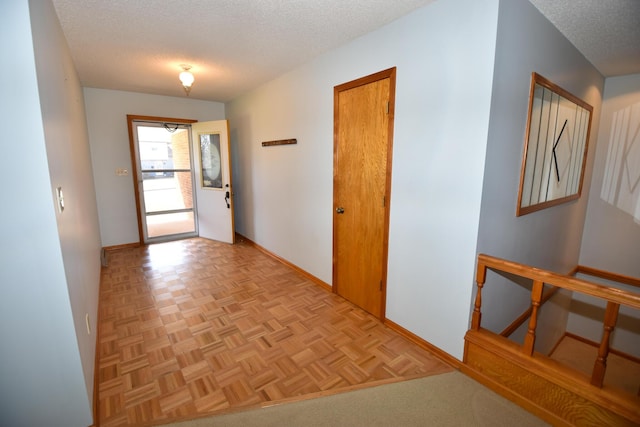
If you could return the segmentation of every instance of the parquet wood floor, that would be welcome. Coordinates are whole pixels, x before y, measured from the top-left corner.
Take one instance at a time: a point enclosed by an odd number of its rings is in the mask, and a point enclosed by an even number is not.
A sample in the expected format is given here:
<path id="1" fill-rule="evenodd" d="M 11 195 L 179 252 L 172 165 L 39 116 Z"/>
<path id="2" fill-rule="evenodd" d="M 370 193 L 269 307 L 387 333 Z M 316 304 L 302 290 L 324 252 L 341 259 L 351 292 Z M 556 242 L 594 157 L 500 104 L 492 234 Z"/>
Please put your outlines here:
<path id="1" fill-rule="evenodd" d="M 230 245 L 197 238 L 142 247 L 108 252 L 108 266 L 103 267 L 101 282 L 98 347 L 98 413 L 100 426 L 154 425 L 300 397 L 342 391 L 358 387 L 452 371 L 450 367 L 428 352 L 404 339 L 372 316 L 338 296 L 331 293 L 245 242 Z"/>

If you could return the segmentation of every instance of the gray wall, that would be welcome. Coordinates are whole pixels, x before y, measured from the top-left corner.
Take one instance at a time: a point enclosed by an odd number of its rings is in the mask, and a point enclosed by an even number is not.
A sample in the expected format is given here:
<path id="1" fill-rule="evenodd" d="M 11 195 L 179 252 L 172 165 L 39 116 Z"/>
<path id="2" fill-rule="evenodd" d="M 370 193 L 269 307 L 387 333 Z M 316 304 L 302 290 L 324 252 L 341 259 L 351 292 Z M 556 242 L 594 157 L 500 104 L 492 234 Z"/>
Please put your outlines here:
<path id="1" fill-rule="evenodd" d="M 579 264 L 638 278 L 640 272 L 640 74 L 608 78 L 605 83 L 601 120 L 594 169 L 580 256 Z M 596 342 L 600 341 L 602 335 L 605 301 L 585 296 L 575 296 L 567 326 L 568 331 Z M 611 344 L 613 348 L 640 358 L 640 311 L 622 306 Z M 584 275 L 583 279 L 611 286 L 611 282 Z M 617 286 L 637 294 L 639 288 Z"/>
<path id="2" fill-rule="evenodd" d="M 600 131 L 597 135 L 598 139 L 592 186 L 590 193 L 579 264 L 640 278 L 640 80 L 640 74 L 626 76 L 609 78 L 605 82 Z M 628 154 L 622 158 L 621 147 L 625 147 Z M 605 184 L 605 172 L 609 178 Z"/>
<path id="3" fill-rule="evenodd" d="M 0 379 L 0 424 L 10 426 L 86 426 L 92 423 L 91 407 L 99 274 L 99 243 L 96 212 L 80 87 L 52 5 L 49 1 L 22 1 L 2 2 L 3 24 L 0 28 L 0 50 L 10 56 L 9 64 L 0 68 L 0 114 L 6 124 L 3 134 L 3 164 L 2 173 L 4 207 L 0 214 L 2 267 L 0 273 L 3 295 L 0 301 Z M 66 208 L 63 214 L 57 212 L 54 201 L 54 190 L 58 185 L 64 188 Z M 94 331 L 89 335 L 84 324 L 88 313 Z"/>
<path id="4" fill-rule="evenodd" d="M 578 261 L 594 154 L 604 79 L 586 59 L 526 0 L 502 0 L 500 4 L 493 91 L 478 240 L 478 252 L 564 273 L 574 268 Z M 519 217 L 515 216 L 527 118 L 530 81 L 532 71 L 537 72 L 590 104 L 594 107 L 591 138 L 582 197 L 576 201 L 559 205 Z M 522 313 L 530 305 L 530 295 L 526 286 L 520 286 L 491 274 L 483 291 L 483 326 L 499 332 Z M 558 325 L 548 338 L 553 342 L 565 329 L 567 312 L 561 309 L 546 315 L 557 316 L 556 321 L 548 323 Z"/>

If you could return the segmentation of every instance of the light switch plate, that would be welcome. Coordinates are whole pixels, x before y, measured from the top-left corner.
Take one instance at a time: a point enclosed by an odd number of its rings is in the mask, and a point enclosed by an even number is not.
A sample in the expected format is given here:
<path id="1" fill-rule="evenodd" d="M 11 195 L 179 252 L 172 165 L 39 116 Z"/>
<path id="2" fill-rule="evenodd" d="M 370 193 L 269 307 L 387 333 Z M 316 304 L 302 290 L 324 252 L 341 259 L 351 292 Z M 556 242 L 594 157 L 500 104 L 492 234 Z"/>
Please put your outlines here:
<path id="1" fill-rule="evenodd" d="M 62 213 L 64 210 L 64 197 L 62 189 L 62 187 L 57 187 L 56 190 L 57 204 L 59 213 Z"/>

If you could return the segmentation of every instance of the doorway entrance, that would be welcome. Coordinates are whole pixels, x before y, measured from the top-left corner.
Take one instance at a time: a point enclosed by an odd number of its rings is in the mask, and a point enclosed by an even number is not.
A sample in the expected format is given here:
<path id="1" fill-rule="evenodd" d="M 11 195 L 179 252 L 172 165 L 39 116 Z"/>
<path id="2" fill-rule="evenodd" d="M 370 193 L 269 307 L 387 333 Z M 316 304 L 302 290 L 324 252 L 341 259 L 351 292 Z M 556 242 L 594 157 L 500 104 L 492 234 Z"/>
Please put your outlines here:
<path id="1" fill-rule="evenodd" d="M 334 87 L 334 204 L 333 241 L 333 291 L 379 318 L 384 319 L 386 299 L 386 285 L 392 149 L 395 90 L 395 67 L 387 70 Z"/>
<path id="2" fill-rule="evenodd" d="M 130 128 L 132 139 L 132 152 L 135 162 L 135 176 L 139 226 L 141 241 L 145 244 L 194 236 L 198 236 L 197 215 L 194 195 L 193 163 L 190 146 L 190 123 L 174 123 L 135 119 L 130 121 Z"/>
<path id="3" fill-rule="evenodd" d="M 193 120 L 127 115 L 140 240 L 144 244 L 197 236 L 234 244 L 235 233 L 233 218 L 233 198 L 228 124 L 226 120 L 203 122 Z"/>

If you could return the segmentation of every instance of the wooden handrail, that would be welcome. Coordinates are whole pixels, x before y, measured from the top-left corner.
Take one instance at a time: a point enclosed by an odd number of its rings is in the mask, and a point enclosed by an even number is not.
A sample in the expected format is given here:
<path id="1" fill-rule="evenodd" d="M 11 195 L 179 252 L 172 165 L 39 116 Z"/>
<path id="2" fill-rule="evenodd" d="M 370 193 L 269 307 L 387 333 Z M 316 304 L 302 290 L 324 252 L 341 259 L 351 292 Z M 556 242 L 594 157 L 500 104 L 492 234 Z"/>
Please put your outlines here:
<path id="1" fill-rule="evenodd" d="M 474 304 L 474 309 L 472 317 L 472 323 L 471 327 L 475 330 L 479 330 L 481 321 L 481 311 L 482 293 L 482 289 L 486 279 L 486 268 L 480 268 L 480 264 L 478 266 L 476 278 L 477 288 L 477 292 Z"/>
<path id="2" fill-rule="evenodd" d="M 628 276 L 610 272 L 585 266 L 578 265 L 576 269 L 576 273 L 582 273 L 588 275 L 629 285 L 637 287 L 640 287 L 640 279 L 633 277 Z"/>
<path id="3" fill-rule="evenodd" d="M 619 289 L 597 284 L 565 275 L 559 274 L 514 262 L 483 254 L 478 254 L 478 270 L 484 267 L 498 270 L 513 274 L 536 281 L 566 289 L 579 292 L 619 304 L 628 306 L 636 309 L 640 309 L 640 295 Z"/>
<path id="4" fill-rule="evenodd" d="M 500 335 L 504 337 L 508 337 L 518 329 L 528 319 L 529 319 L 534 308 L 530 306 L 513 322 L 504 329 L 500 334 Z M 542 307 L 546 302 L 552 298 L 559 289 L 558 287 L 552 287 L 544 292 L 541 299 L 540 304 Z"/>
<path id="5" fill-rule="evenodd" d="M 619 305 L 614 303 L 608 302 L 606 308 L 603 329 L 603 336 L 598 350 L 598 354 L 592 373 L 591 384 L 602 388 L 606 369 L 606 363 L 609 352 L 610 338 L 612 332 L 616 324 L 619 310 Z"/>
<path id="6" fill-rule="evenodd" d="M 537 325 L 538 313 L 540 306 L 544 284 L 542 281 L 534 281 L 531 293 L 531 302 L 532 312 L 529 321 L 528 329 L 523 346 L 523 352 L 530 356 L 533 354 L 535 341 L 535 333 Z"/>
<path id="7" fill-rule="evenodd" d="M 479 253 L 476 278 L 478 287 L 472 316 L 471 330 L 480 331 L 481 318 L 482 290 L 486 280 L 486 270 L 490 269 L 509 273 L 533 281 L 528 329 L 521 350 L 526 356 L 532 356 L 534 352 L 538 314 L 543 298 L 543 292 L 545 284 L 581 293 L 605 300 L 607 304 L 603 326 L 604 330 L 591 378 L 591 384 L 597 387 L 602 387 L 605 374 L 611 334 L 616 324 L 620 305 L 625 305 L 640 310 L 640 293 L 635 293 L 616 288 L 593 283 L 567 275 L 563 275 L 514 262 Z M 612 280 L 616 278 L 622 278 L 621 283 L 631 284 L 640 283 L 640 280 L 584 267 L 578 267 L 576 271 Z M 520 316 L 519 321 L 526 321 Z"/>

